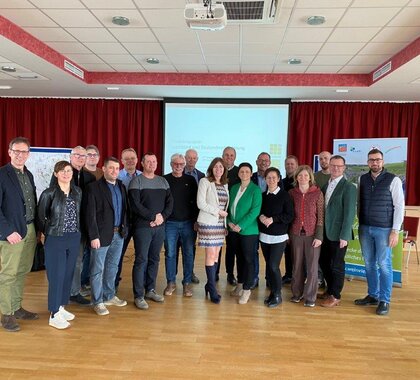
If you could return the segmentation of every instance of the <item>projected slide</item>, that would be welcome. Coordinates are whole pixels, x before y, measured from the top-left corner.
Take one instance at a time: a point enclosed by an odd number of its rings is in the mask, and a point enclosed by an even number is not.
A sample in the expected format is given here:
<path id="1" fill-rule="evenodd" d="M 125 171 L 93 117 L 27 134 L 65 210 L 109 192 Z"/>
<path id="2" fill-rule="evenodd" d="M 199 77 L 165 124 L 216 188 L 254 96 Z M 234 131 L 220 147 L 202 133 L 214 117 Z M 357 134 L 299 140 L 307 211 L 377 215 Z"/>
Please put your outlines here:
<path id="1" fill-rule="evenodd" d="M 272 165 L 277 167 L 284 173 L 283 163 L 286 155 L 288 126 L 289 104 L 203 104 L 181 103 L 165 103 L 165 128 L 164 161 L 163 165 L 164 173 L 170 172 L 170 156 L 174 153 L 180 153 L 184 154 L 187 149 L 192 148 L 196 149 L 199 155 L 197 168 L 205 173 L 209 164 L 214 157 L 221 156 L 224 147 L 233 146 L 237 151 L 236 165 L 245 161 L 250 162 L 256 171 L 256 159 L 259 153 L 263 151 L 267 152 L 271 155 Z"/>

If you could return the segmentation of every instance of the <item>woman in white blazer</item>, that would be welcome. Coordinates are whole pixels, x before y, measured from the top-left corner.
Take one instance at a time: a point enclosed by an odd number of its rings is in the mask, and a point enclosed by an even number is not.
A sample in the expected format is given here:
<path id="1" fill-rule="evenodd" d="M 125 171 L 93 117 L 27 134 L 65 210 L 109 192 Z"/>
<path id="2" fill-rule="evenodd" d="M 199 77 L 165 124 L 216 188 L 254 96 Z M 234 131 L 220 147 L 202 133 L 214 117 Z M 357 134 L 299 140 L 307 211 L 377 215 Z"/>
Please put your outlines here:
<path id="1" fill-rule="evenodd" d="M 219 251 L 223 244 L 226 233 L 226 223 L 227 209 L 229 201 L 229 195 L 227 183 L 227 170 L 223 162 L 222 158 L 218 157 L 211 162 L 207 171 L 207 176 L 201 179 L 198 186 L 197 205 L 199 209 L 198 222 L 198 245 L 205 248 L 205 261 L 207 278 L 207 282 L 205 286 L 205 293 L 210 295 L 210 300 L 214 303 L 220 303 L 221 296 L 218 293 L 216 287 L 216 274 L 218 257 Z"/>

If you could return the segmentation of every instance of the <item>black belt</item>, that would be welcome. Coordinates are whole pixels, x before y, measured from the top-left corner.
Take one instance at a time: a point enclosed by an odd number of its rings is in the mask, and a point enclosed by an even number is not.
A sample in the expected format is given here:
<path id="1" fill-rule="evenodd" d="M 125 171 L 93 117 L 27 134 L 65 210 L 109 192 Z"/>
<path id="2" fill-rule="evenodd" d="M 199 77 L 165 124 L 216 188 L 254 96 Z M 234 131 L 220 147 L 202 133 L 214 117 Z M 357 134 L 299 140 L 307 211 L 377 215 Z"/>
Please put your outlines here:
<path id="1" fill-rule="evenodd" d="M 29 225 L 35 222 L 33 221 L 35 220 L 30 220 L 32 221 L 27 221 L 26 224 Z"/>

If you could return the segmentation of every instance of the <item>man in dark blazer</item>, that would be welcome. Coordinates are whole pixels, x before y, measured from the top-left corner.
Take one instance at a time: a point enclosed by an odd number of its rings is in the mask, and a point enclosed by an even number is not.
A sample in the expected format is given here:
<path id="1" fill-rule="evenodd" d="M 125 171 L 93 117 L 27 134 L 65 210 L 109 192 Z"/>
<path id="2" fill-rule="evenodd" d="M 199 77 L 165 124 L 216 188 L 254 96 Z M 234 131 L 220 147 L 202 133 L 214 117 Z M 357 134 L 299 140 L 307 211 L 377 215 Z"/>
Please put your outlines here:
<path id="1" fill-rule="evenodd" d="M 105 306 L 125 306 L 127 302 L 119 299 L 115 294 L 115 279 L 127 230 L 128 205 L 126 189 L 122 182 L 117 179 L 119 172 L 119 162 L 117 158 L 111 157 L 104 160 L 103 177 L 97 181 L 87 186 L 87 207 L 85 216 L 89 242 L 91 249 L 90 266 L 91 298 L 95 312 L 99 315 L 106 315 L 110 313 Z"/>
<path id="2" fill-rule="evenodd" d="M 344 178 L 345 167 L 345 160 L 342 156 L 336 155 L 330 158 L 330 170 L 331 176 L 329 182 L 324 186 L 322 190 L 325 196 L 325 206 L 324 239 L 321 248 L 321 253 L 320 262 L 327 286 L 326 290 L 321 297 L 323 301 L 320 306 L 327 307 L 334 307 L 340 305 L 341 293 L 344 285 L 345 273 L 345 263 L 344 259 L 346 252 L 348 243 L 352 238 L 352 230 L 356 209 L 357 190 L 355 186 Z"/>
<path id="3" fill-rule="evenodd" d="M 36 245 L 36 235 L 34 222 L 36 214 L 36 191 L 32 173 L 24 166 L 30 154 L 30 143 L 25 137 L 17 137 L 10 142 L 8 152 L 12 162 L 0 168 L 0 258 L 1 262 L 0 277 L 0 306 L 2 327 L 9 332 L 14 332 L 21 329 L 16 319 L 36 320 L 39 316 L 22 308 L 21 304 L 23 295 L 24 281 L 27 274 L 31 269 Z"/>

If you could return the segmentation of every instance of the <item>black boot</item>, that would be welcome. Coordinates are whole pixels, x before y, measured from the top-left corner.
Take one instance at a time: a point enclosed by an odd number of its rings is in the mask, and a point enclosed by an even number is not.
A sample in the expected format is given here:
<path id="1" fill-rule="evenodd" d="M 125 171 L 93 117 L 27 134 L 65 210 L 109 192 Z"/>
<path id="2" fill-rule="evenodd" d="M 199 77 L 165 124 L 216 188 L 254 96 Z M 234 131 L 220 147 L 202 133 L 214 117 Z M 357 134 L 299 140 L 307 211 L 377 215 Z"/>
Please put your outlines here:
<path id="1" fill-rule="evenodd" d="M 213 264 L 215 265 L 204 267 L 206 268 L 207 282 L 205 286 L 205 292 L 206 298 L 208 294 L 209 294 L 211 302 L 216 303 L 216 304 L 220 303 L 221 296 L 217 293 L 216 285 L 215 284 L 216 268 L 217 264 Z"/>

